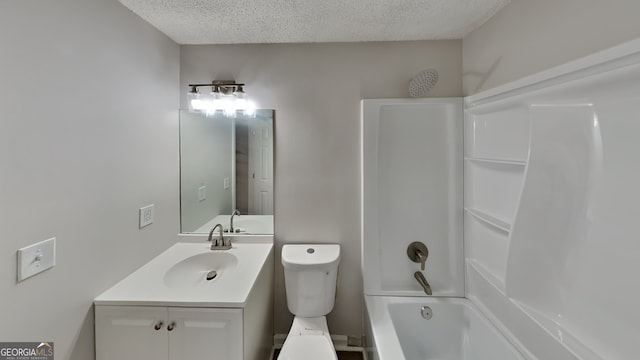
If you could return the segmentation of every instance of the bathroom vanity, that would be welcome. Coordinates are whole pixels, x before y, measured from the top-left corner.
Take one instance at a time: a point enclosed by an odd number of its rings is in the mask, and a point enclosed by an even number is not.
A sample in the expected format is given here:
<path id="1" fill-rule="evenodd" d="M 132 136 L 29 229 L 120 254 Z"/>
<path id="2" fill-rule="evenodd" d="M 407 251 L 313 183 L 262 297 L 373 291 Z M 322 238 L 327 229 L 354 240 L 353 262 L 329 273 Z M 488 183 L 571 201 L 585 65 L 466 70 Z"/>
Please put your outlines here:
<path id="1" fill-rule="evenodd" d="M 194 308 L 140 306 L 96 306 L 96 359 L 243 359 L 243 309 Z"/>
<path id="2" fill-rule="evenodd" d="M 227 360 L 253 360 L 268 358 L 272 346 L 273 306 L 273 247 L 272 240 L 234 242 L 231 250 L 210 250 L 210 244 L 194 236 L 195 243 L 177 243 L 95 299 L 96 360 L 158 360 L 196 359 Z"/>

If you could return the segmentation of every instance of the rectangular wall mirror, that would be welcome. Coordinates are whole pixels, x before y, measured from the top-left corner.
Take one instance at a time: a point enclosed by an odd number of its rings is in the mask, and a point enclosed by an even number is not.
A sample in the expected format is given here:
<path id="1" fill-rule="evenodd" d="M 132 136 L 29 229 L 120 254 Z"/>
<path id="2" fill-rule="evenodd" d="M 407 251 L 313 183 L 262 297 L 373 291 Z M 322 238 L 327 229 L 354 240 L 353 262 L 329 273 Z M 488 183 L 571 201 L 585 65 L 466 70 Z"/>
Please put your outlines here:
<path id="1" fill-rule="evenodd" d="M 255 116 L 244 116 L 239 113 L 235 118 L 227 117 L 222 114 L 208 115 L 180 110 L 180 180 L 181 202 L 181 233 L 208 233 L 214 225 L 221 223 L 226 232 L 230 231 L 231 214 L 237 209 L 240 214 L 233 217 L 234 234 L 273 234 L 273 130 L 275 110 L 256 110 Z"/>

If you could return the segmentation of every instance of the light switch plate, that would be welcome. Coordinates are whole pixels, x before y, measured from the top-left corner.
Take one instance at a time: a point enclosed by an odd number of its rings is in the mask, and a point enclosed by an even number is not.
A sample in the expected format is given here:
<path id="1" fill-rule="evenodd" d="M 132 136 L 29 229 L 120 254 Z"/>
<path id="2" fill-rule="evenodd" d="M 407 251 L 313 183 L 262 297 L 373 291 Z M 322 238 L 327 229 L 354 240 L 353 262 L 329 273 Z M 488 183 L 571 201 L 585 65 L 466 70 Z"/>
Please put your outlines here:
<path id="1" fill-rule="evenodd" d="M 224 188 L 225 190 L 229 188 L 230 186 L 230 179 L 229 177 L 225 177 L 224 180 Z"/>
<path id="2" fill-rule="evenodd" d="M 151 224 L 154 222 L 154 204 L 151 204 L 146 206 L 139 209 L 139 228 L 142 228 Z"/>
<path id="3" fill-rule="evenodd" d="M 198 188 L 198 200 L 200 201 L 204 201 L 206 198 L 206 186 L 203 185 Z"/>
<path id="4" fill-rule="evenodd" d="M 18 259 L 17 280 L 22 281 L 28 278 L 55 266 L 56 244 L 55 246 L 56 238 L 54 237 L 26 247 L 19 249 L 17 253 Z"/>

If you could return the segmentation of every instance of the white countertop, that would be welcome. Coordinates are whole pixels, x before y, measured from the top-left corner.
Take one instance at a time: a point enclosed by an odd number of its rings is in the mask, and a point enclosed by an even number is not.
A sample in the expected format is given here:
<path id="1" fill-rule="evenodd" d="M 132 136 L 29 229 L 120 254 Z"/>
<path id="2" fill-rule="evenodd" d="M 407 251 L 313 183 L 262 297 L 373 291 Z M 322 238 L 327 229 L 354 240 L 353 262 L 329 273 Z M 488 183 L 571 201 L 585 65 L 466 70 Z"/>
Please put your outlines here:
<path id="1" fill-rule="evenodd" d="M 232 249 L 211 251 L 209 242 L 187 243 L 182 242 L 176 244 L 97 297 L 94 301 L 95 305 L 135 305 L 158 306 L 197 307 L 226 307 L 237 308 L 244 307 L 259 274 L 273 250 L 273 243 L 233 243 Z M 235 256 L 237 262 L 232 269 L 225 271 L 213 280 L 209 281 L 204 280 L 191 286 L 188 281 L 176 287 L 169 286 L 165 280 L 165 273 L 175 265 L 195 255 L 213 253 L 224 253 Z M 194 270 L 194 276 L 200 276 L 204 277 L 209 269 Z"/>

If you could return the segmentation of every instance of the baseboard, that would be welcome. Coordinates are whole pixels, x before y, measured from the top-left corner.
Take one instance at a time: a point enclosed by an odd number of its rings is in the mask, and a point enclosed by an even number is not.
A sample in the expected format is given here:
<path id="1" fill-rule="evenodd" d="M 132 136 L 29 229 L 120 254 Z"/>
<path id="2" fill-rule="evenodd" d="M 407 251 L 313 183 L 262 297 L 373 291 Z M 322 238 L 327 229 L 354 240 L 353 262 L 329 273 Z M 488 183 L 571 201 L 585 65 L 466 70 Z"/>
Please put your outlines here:
<path id="1" fill-rule="evenodd" d="M 362 338 L 344 335 L 331 335 L 332 342 L 336 351 L 347 351 L 364 352 L 364 348 L 362 346 Z M 286 340 L 287 334 L 275 334 L 273 338 L 274 340 L 274 349 L 280 349 Z"/>
<path id="2" fill-rule="evenodd" d="M 339 347 L 335 347 L 336 351 L 341 352 L 356 352 L 361 353 L 362 357 L 363 360 L 369 360 L 367 351 L 362 347 L 348 346 L 337 346 Z M 278 345 L 275 345 L 272 347 L 269 359 L 274 359 L 275 354 L 276 350 L 277 350 L 281 349 L 282 345 L 282 344 Z"/>

